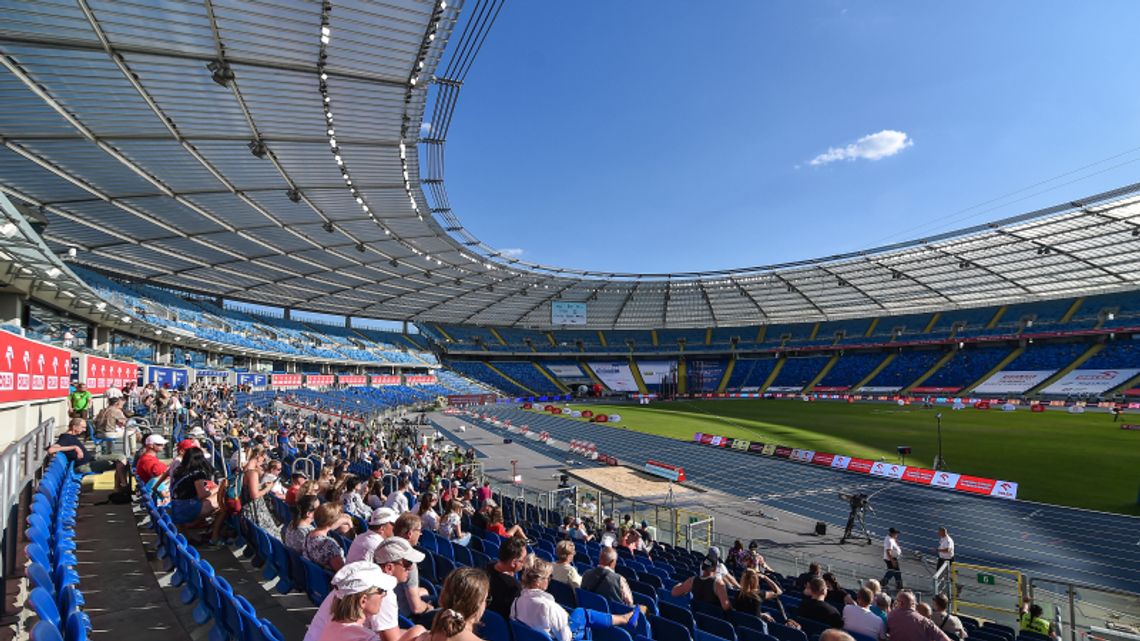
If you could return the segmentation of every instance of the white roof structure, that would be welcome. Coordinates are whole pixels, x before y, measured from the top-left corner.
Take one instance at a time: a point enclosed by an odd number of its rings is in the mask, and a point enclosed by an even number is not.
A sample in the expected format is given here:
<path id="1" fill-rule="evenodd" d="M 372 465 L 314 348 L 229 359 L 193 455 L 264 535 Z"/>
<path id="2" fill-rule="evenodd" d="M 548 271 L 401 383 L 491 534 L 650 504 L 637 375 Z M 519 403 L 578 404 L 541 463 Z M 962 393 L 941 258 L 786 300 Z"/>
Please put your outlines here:
<path id="1" fill-rule="evenodd" d="M 365 2 L 88 0 L 4 0 L 0 25 L 0 96 L 0 192 L 43 214 L 45 240 L 56 253 L 75 247 L 79 262 L 106 273 L 233 299 L 322 312 L 402 320 L 550 328 L 552 300 L 586 302 L 589 328 L 706 327 L 820 320 L 974 306 L 1140 288 L 1140 185 L 938 236 L 819 259 L 711 272 L 664 274 L 602 273 L 547 266 L 505 257 L 466 231 L 444 192 L 442 153 L 455 97 L 503 1 L 383 0 Z M 427 108 L 432 108 L 430 137 L 420 137 Z"/>

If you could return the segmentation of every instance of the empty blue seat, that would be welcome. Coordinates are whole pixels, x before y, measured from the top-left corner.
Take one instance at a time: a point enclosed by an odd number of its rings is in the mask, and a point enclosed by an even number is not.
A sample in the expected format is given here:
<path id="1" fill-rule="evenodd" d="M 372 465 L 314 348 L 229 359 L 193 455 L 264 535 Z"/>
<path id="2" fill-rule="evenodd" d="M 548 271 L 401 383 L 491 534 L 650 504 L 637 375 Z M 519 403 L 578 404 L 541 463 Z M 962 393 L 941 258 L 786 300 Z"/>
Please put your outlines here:
<path id="1" fill-rule="evenodd" d="M 691 633 L 685 626 L 675 621 L 659 616 L 649 614 L 648 619 L 653 633 L 652 638 L 656 641 L 691 641 Z"/>
<path id="2" fill-rule="evenodd" d="M 578 607 L 609 613 L 609 605 L 606 598 L 578 587 L 575 591 Z"/>
<path id="3" fill-rule="evenodd" d="M 705 631 L 731 641 L 736 641 L 736 636 L 733 625 L 723 618 L 719 618 L 700 613 L 694 613 L 694 618 L 697 629 Z"/>
<path id="4" fill-rule="evenodd" d="M 544 631 L 537 630 L 516 620 L 510 620 L 510 627 L 514 641 L 553 641 L 552 637 Z M 497 637 L 486 637 L 489 638 L 499 638 Z"/>
<path id="5" fill-rule="evenodd" d="M 658 606 L 662 617 L 673 621 L 683 626 L 691 633 L 696 627 L 692 612 L 688 609 L 666 601 L 659 601 Z"/>

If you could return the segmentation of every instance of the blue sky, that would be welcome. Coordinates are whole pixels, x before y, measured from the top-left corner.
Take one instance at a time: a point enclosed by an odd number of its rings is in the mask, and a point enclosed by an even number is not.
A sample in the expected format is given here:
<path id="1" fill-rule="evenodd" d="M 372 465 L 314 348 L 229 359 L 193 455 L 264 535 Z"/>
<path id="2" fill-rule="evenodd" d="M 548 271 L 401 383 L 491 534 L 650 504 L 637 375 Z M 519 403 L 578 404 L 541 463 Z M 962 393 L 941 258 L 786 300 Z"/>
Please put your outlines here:
<path id="1" fill-rule="evenodd" d="M 838 0 L 716 3 L 624 1 L 563 3 L 508 1 L 466 81 L 452 124 L 447 149 L 447 185 L 456 214 L 481 240 L 545 264 L 602 270 L 646 272 L 697 270 L 766 264 L 864 248 L 1015 214 L 1140 180 L 1140 56 L 1136 56 L 1134 29 L 1140 22 L 1140 2 L 855 2 Z"/>

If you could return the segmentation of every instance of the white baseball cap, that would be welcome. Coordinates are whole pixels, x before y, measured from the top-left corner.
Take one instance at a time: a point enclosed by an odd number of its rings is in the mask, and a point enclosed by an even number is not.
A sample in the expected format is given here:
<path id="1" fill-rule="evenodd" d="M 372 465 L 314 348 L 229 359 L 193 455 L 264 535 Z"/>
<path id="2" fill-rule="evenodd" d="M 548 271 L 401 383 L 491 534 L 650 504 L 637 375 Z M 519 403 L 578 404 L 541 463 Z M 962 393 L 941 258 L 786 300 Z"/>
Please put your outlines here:
<path id="1" fill-rule="evenodd" d="M 375 549 L 373 556 L 374 563 L 379 564 L 390 563 L 402 560 L 407 560 L 417 564 L 425 559 L 425 554 L 417 550 L 405 538 L 394 536 L 386 539 Z"/>
<path id="2" fill-rule="evenodd" d="M 145 439 L 145 445 L 164 445 L 168 442 L 162 435 L 152 434 Z"/>
<path id="3" fill-rule="evenodd" d="M 391 592 L 398 583 L 396 578 L 383 572 L 376 564 L 368 561 L 359 561 L 344 565 L 334 576 L 331 582 L 337 597 L 341 599 L 364 592 L 372 588 L 377 588 L 386 592 Z"/>
<path id="4" fill-rule="evenodd" d="M 374 526 L 393 523 L 398 519 L 399 514 L 394 510 L 385 507 L 381 507 L 373 511 L 369 519 L 369 525 Z"/>

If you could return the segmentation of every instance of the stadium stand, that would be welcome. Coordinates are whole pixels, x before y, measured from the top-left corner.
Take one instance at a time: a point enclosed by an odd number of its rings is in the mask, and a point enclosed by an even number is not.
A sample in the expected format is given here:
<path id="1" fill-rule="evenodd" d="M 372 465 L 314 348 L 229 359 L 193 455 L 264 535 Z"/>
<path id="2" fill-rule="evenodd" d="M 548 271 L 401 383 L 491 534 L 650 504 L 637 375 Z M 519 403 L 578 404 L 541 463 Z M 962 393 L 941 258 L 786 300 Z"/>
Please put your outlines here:
<path id="1" fill-rule="evenodd" d="M 918 350 L 901 353 L 865 386 L 870 387 L 901 389 L 912 383 L 935 364 L 938 360 L 944 356 L 943 352 L 936 350 Z"/>
<path id="2" fill-rule="evenodd" d="M 755 359 L 737 359 L 725 389 L 736 391 L 754 391 L 760 388 L 769 377 L 776 365 L 777 359 L 773 358 Z"/>
<path id="3" fill-rule="evenodd" d="M 960 389 L 974 383 L 982 376 L 1000 363 L 1002 359 L 1010 355 L 1012 350 L 1007 347 L 982 347 L 978 348 L 963 349 L 956 352 L 954 356 L 922 384 L 927 387 L 935 387 Z"/>
<path id="4" fill-rule="evenodd" d="M 817 384 L 816 388 L 832 388 L 847 389 L 854 386 L 866 377 L 886 358 L 886 354 L 877 352 L 869 353 L 846 353 L 841 356 L 834 365 Z"/>
<path id="5" fill-rule="evenodd" d="M 790 356 L 785 359 L 784 363 L 773 382 L 771 387 L 782 388 L 797 388 L 801 389 L 813 381 L 820 373 L 831 358 L 830 356 L 812 356 L 794 357 Z"/>

